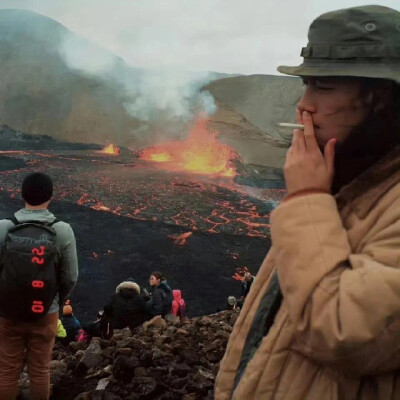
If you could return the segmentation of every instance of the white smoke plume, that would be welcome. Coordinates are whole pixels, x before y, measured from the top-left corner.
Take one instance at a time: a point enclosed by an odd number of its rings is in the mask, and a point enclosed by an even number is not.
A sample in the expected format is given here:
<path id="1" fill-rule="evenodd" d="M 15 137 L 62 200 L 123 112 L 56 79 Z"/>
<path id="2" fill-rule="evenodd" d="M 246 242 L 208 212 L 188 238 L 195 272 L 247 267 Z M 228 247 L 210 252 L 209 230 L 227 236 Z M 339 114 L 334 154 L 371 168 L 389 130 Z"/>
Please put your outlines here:
<path id="1" fill-rule="evenodd" d="M 197 114 L 201 113 L 211 116 L 216 110 L 214 99 L 209 92 L 200 90 L 204 85 L 215 79 L 215 75 L 208 72 L 192 72 L 176 67 L 166 67 L 154 69 L 140 69 L 129 66 L 120 58 L 97 45 L 77 35 L 68 33 L 64 35 L 59 51 L 64 60 L 69 67 L 94 77 L 105 80 L 110 79 L 119 83 L 124 89 L 127 97 L 124 103 L 126 110 L 132 117 L 149 122 L 161 119 L 166 120 L 174 120 L 191 121 Z"/>
<path id="2" fill-rule="evenodd" d="M 169 116 L 174 119 L 180 118 L 186 121 L 191 119 L 196 115 L 201 112 L 211 115 L 215 112 L 216 108 L 213 98 L 210 93 L 201 90 L 202 86 L 210 81 L 210 75 L 207 73 L 193 73 L 181 70 L 173 69 L 159 69 L 146 71 L 140 76 L 136 83 L 129 86 L 129 93 L 132 101 L 126 102 L 125 106 L 129 113 L 136 118 L 143 120 L 150 121 L 160 115 Z"/>

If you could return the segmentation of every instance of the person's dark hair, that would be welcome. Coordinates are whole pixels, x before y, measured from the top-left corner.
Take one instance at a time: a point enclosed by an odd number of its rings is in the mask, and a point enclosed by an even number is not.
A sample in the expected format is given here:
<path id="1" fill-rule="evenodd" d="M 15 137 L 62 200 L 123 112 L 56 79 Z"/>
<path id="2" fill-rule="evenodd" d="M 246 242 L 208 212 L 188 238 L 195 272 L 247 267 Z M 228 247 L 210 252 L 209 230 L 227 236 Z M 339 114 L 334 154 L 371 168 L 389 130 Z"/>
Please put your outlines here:
<path id="1" fill-rule="evenodd" d="M 152 275 L 154 276 L 161 281 L 165 279 L 161 272 L 157 271 L 153 272 L 149 275 L 152 276 Z"/>
<path id="2" fill-rule="evenodd" d="M 376 162 L 387 154 L 392 149 L 400 144 L 400 86 L 391 80 L 368 78 L 349 78 L 352 79 L 359 79 L 361 83 L 360 97 L 369 105 L 369 113 L 361 125 L 353 129 L 346 141 L 341 145 L 337 145 L 335 152 L 335 174 L 332 187 L 332 192 L 335 193 L 361 173 L 370 167 Z"/>
<path id="3" fill-rule="evenodd" d="M 53 194 L 53 183 L 51 179 L 48 175 L 39 172 L 35 172 L 30 174 L 25 177 L 22 183 L 21 190 L 21 195 L 25 202 L 30 205 L 33 206 L 41 205 L 51 199 Z"/>

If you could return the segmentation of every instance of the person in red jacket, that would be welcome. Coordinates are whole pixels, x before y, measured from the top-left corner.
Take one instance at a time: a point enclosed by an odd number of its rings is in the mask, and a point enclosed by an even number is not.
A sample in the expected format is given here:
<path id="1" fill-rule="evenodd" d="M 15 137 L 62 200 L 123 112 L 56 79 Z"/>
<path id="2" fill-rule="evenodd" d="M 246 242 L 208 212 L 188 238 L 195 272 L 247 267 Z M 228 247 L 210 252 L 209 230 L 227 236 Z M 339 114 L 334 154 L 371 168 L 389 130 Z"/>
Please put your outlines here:
<path id="1" fill-rule="evenodd" d="M 173 290 L 172 292 L 173 296 L 172 307 L 172 314 L 177 317 L 180 317 L 181 321 L 185 316 L 185 312 L 186 306 L 185 302 L 182 298 L 181 294 L 181 290 Z"/>

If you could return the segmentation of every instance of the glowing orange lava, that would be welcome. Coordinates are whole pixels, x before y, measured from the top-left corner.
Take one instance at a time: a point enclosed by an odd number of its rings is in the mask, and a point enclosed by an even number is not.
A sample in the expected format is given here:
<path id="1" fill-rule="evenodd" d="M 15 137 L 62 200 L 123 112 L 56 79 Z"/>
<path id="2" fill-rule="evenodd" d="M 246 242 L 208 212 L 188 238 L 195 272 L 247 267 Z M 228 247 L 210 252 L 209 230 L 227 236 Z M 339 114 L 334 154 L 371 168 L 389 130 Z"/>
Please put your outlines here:
<path id="1" fill-rule="evenodd" d="M 187 139 L 183 141 L 174 141 L 144 149 L 140 156 L 141 159 L 159 162 L 164 162 L 168 161 L 168 168 L 188 171 L 201 174 L 225 176 L 232 177 L 236 175 L 236 172 L 232 165 L 232 160 L 240 158 L 233 148 L 218 141 L 216 132 L 209 132 L 206 125 L 208 119 L 200 119 L 191 131 Z"/>
<path id="2" fill-rule="evenodd" d="M 192 232 L 187 232 L 180 235 L 168 235 L 168 237 L 172 239 L 174 243 L 174 244 L 182 246 L 186 244 L 187 243 L 187 239 L 194 233 Z"/>
<path id="3" fill-rule="evenodd" d="M 109 144 L 103 148 L 102 152 L 108 154 L 112 154 L 116 155 L 120 154 L 120 148 L 113 144 Z"/>
<path id="4" fill-rule="evenodd" d="M 147 160 L 161 162 L 171 161 L 172 159 L 170 154 L 166 152 L 158 152 L 153 148 L 148 148 L 150 149 L 146 149 L 142 152 L 141 157 L 142 159 Z"/>

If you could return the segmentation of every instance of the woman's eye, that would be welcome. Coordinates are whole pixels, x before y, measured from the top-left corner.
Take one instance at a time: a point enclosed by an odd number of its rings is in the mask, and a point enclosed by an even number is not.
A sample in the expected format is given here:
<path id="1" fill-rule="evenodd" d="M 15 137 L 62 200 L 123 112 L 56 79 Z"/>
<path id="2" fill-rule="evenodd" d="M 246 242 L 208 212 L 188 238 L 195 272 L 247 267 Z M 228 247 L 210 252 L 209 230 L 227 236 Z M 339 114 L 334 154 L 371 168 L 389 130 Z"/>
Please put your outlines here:
<path id="1" fill-rule="evenodd" d="M 327 91 L 335 89 L 332 87 L 321 86 L 317 85 L 316 88 L 320 90 Z"/>

